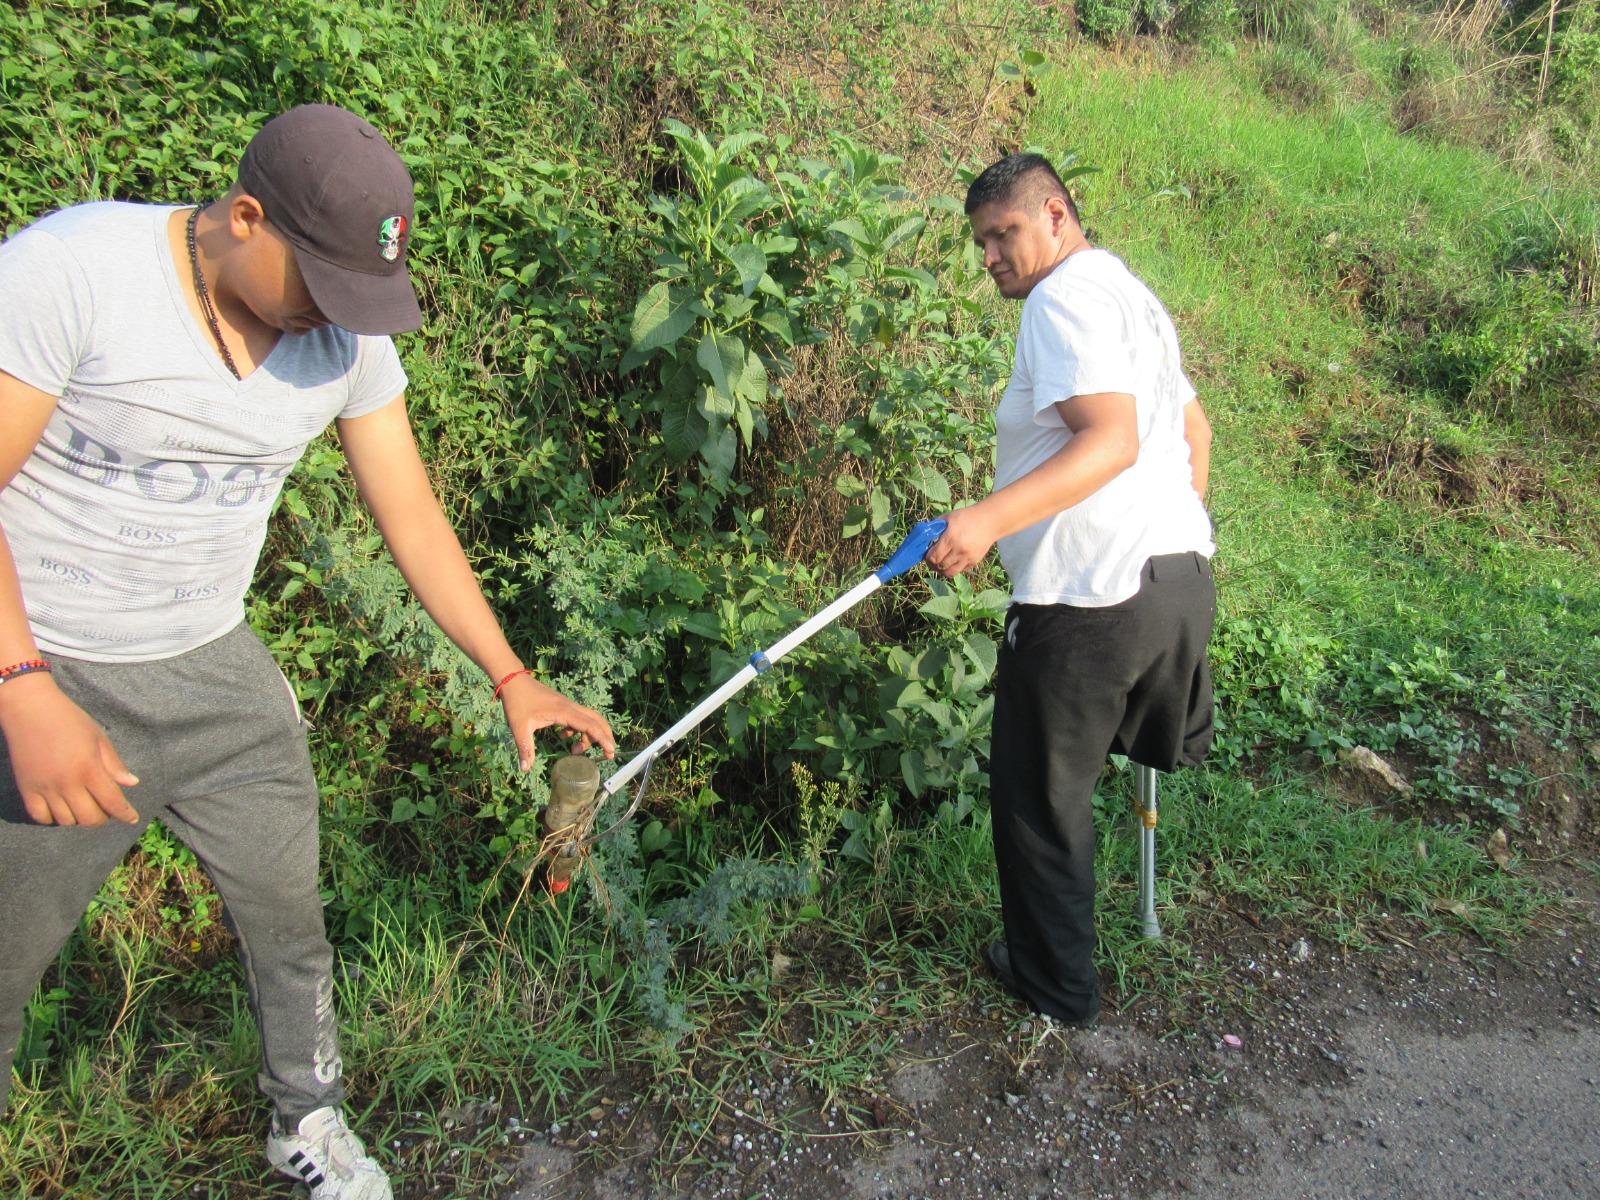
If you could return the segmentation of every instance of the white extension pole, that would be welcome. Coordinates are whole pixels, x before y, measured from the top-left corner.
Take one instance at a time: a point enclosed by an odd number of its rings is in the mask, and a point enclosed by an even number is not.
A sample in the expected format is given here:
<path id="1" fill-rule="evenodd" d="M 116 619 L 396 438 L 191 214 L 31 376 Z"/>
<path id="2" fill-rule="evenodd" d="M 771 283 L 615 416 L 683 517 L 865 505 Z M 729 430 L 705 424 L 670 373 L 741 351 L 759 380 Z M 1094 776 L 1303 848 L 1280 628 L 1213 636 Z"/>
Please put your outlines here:
<path id="1" fill-rule="evenodd" d="M 764 651 L 752 656 L 751 663 L 744 667 L 604 782 L 600 790 L 607 796 L 615 795 L 636 775 L 700 724 L 703 719 L 729 700 L 757 676 L 798 646 L 882 586 L 883 581 L 876 573 L 868 577 Z"/>

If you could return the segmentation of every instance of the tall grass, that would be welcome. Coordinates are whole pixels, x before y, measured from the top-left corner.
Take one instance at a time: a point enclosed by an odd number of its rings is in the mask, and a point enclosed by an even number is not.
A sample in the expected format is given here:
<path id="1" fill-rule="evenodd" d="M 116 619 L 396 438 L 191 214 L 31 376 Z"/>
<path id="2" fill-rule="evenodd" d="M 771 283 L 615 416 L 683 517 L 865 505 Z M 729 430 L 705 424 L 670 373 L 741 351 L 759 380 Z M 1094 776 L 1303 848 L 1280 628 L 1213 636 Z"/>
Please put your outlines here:
<path id="1" fill-rule="evenodd" d="M 1526 307 L 1549 283 L 1516 266 L 1517 229 L 1564 197 L 1542 191 L 1483 152 L 1404 138 L 1375 108 L 1292 116 L 1263 99 L 1249 77 L 1215 64 L 1177 73 L 1081 60 L 1046 92 L 1034 130 L 1040 143 L 1077 146 L 1105 171 L 1086 180 L 1083 200 L 1093 232 L 1149 279 L 1177 316 L 1195 377 L 1219 431 L 1212 503 L 1219 531 L 1224 655 L 1237 620 L 1257 623 L 1288 639 L 1311 696 L 1395 711 L 1428 706 L 1441 727 L 1456 706 L 1485 723 L 1535 724 L 1558 745 L 1593 716 L 1600 578 L 1597 441 L 1578 394 L 1593 368 L 1535 364 L 1508 383 L 1487 374 L 1477 387 L 1450 388 L 1430 375 L 1428 365 L 1472 311 L 1480 329 L 1501 320 L 1502 345 L 1530 329 Z M 1550 299 L 1552 317 L 1580 328 L 1591 319 L 1581 292 Z M 1333 711 L 1281 725 L 1291 741 L 1317 729 L 1352 732 Z M 1129 199 L 1176 181 L 1189 196 L 1131 206 Z M 1444 673 L 1428 681 L 1430 655 Z"/>

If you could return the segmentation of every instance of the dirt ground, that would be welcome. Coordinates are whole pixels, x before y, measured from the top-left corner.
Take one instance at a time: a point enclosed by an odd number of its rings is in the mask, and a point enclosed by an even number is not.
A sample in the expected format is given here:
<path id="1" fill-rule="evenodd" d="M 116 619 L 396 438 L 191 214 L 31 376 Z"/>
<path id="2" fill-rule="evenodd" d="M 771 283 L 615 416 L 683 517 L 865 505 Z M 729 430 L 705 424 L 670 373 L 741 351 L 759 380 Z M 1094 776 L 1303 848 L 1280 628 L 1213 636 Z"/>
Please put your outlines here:
<path id="1" fill-rule="evenodd" d="M 899 1042 L 872 1108 L 879 1129 L 866 1135 L 847 1130 L 841 1113 L 805 1110 L 782 1070 L 747 1082 L 706 1137 L 718 1165 L 663 1181 L 657 1163 L 664 1115 L 647 1105 L 620 1103 L 553 1132 L 516 1130 L 523 1152 L 516 1182 L 501 1200 L 833 1200 L 907 1200 L 975 1197 L 1172 1200 L 1184 1197 L 1290 1198 L 1595 1197 L 1600 1188 L 1600 875 L 1570 861 L 1542 869 L 1571 902 L 1539 936 L 1507 950 L 1390 935 L 1384 948 L 1351 954 L 1223 916 L 1203 940 L 1247 986 L 1249 1016 L 1170 1019 L 1151 1002 L 1105 1016 L 1096 1030 L 1064 1030 L 990 997 Z"/>

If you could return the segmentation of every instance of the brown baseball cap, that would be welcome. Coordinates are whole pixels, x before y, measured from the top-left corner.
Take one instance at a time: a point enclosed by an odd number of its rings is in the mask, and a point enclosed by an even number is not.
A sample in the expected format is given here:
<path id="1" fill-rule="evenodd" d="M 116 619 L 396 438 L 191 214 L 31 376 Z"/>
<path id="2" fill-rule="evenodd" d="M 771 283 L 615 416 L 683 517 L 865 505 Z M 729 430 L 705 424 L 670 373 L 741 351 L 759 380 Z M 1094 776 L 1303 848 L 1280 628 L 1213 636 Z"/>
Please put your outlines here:
<path id="1" fill-rule="evenodd" d="M 424 319 L 407 271 L 406 256 L 414 221 L 413 179 L 396 153 L 372 124 L 338 106 L 315 104 L 292 109 L 267 122 L 249 143 L 238 170 L 238 186 L 261 203 L 267 218 L 294 247 L 297 264 L 319 309 L 332 323 L 358 334 L 392 334 L 420 329 Z"/>

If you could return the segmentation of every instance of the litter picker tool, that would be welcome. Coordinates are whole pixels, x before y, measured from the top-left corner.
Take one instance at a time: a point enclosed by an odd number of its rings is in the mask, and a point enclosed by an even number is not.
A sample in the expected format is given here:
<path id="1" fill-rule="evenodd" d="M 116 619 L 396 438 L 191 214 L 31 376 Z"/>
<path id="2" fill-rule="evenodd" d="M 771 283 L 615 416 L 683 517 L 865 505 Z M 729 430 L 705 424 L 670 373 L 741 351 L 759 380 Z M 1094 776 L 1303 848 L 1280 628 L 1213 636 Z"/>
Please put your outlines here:
<path id="1" fill-rule="evenodd" d="M 568 756 L 557 762 L 551 777 L 552 800 L 545 814 L 546 841 L 560 844 L 549 864 L 546 884 L 553 894 L 566 891 L 583 849 L 614 832 L 630 819 L 640 806 L 652 766 L 671 748 L 762 673 L 891 580 L 917 567 L 947 527 L 943 518 L 919 523 L 884 565 L 771 646 L 752 655 L 748 663 L 601 784 L 595 763 L 581 756 Z M 601 833 L 592 834 L 589 827 L 606 800 L 622 791 L 636 776 L 639 780 L 635 796 L 623 815 Z"/>
<path id="2" fill-rule="evenodd" d="M 546 845 L 555 847 L 547 866 L 546 886 L 552 894 L 567 892 L 584 850 L 628 822 L 642 803 L 651 769 L 663 755 L 758 676 L 889 581 L 917 567 L 947 527 L 943 519 L 920 522 L 884 565 L 767 649 L 754 653 L 746 665 L 602 783 L 594 759 L 572 754 L 557 760 L 551 775 L 551 800 L 545 812 Z M 1161 930 L 1155 907 L 1156 875 L 1157 771 L 1136 763 L 1139 870 L 1138 887 L 1141 930 L 1146 938 L 1160 938 Z M 597 835 L 590 830 L 601 807 L 637 777 L 638 783 L 633 799 L 621 817 Z"/>

